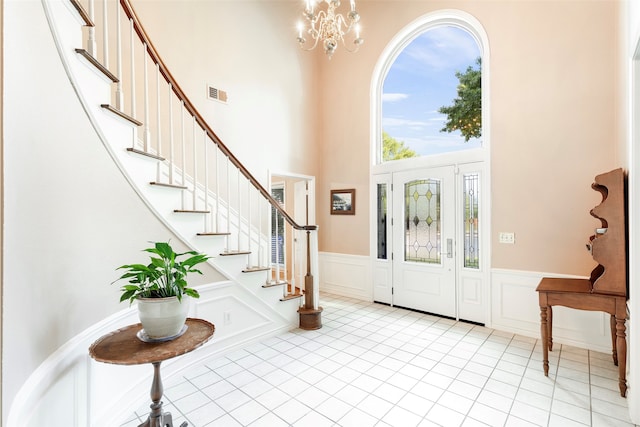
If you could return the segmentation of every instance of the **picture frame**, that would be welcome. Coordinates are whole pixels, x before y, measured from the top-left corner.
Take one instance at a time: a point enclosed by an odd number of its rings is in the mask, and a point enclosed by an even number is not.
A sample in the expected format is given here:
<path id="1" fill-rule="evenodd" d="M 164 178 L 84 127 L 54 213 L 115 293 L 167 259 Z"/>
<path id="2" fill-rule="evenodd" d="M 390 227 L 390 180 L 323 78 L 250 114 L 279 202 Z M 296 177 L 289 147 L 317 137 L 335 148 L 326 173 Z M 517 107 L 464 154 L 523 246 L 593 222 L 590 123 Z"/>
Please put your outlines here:
<path id="1" fill-rule="evenodd" d="M 356 199 L 355 189 L 339 189 L 330 191 L 330 215 L 355 215 Z"/>

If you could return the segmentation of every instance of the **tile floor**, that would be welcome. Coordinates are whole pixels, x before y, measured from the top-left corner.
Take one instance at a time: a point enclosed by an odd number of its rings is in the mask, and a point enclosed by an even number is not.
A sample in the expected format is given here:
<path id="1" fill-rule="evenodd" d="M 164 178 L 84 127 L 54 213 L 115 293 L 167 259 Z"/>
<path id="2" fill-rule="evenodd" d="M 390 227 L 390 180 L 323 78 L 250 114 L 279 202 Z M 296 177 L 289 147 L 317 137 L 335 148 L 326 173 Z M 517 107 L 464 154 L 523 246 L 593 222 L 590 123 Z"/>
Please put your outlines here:
<path id="1" fill-rule="evenodd" d="M 618 395 L 617 372 L 610 355 L 557 344 L 550 356 L 550 375 L 547 379 L 542 373 L 541 350 L 538 340 L 388 306 L 325 294 L 320 298 L 323 309 L 323 328 L 316 331 L 295 330 L 205 362 L 199 367 L 165 382 L 164 409 L 173 414 L 175 427 L 187 420 L 190 427 L 279 426 L 321 427 L 326 426 L 360 427 L 457 426 L 630 426 L 626 400 Z M 149 412 L 148 402 L 141 398 L 140 407 L 121 427 L 134 427 L 145 420 Z"/>

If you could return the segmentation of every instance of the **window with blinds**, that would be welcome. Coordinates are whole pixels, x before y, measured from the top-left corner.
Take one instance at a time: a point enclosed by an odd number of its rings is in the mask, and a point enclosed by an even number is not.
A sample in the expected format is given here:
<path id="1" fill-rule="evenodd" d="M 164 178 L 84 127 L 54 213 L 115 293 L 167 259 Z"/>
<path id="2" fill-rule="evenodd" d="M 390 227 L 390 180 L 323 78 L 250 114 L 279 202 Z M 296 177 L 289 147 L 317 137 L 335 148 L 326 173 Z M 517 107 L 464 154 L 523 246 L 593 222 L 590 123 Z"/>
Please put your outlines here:
<path id="1" fill-rule="evenodd" d="M 284 218 L 280 215 L 276 209 L 272 207 L 271 210 L 271 261 L 273 265 L 279 264 L 280 265 L 284 265 L 284 244 L 285 240 L 284 235 Z M 272 197 L 282 205 L 284 205 L 284 185 L 272 187 L 271 192 Z"/>

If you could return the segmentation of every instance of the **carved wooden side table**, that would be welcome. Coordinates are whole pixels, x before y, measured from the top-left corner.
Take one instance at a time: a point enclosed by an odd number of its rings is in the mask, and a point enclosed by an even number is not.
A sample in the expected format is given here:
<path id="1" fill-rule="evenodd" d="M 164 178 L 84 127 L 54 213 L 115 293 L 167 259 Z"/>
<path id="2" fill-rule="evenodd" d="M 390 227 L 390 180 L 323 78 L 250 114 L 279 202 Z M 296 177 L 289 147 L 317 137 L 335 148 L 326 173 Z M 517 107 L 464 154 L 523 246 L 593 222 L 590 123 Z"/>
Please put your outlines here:
<path id="1" fill-rule="evenodd" d="M 170 413 L 163 412 L 162 405 L 163 388 L 160 371 L 160 365 L 162 361 L 187 353 L 203 345 L 213 336 L 215 329 L 214 325 L 202 319 L 188 318 L 186 322 L 187 328 L 183 335 L 170 341 L 154 342 L 145 342 L 137 336 L 142 328 L 140 323 L 127 326 L 105 335 L 92 344 L 89 350 L 91 357 L 97 361 L 106 363 L 124 365 L 132 365 L 149 363 L 153 365 L 154 373 L 150 396 L 152 401 L 150 414 L 147 420 L 138 427 L 173 427 L 172 417 Z M 180 427 L 186 427 L 188 423 L 184 422 Z"/>

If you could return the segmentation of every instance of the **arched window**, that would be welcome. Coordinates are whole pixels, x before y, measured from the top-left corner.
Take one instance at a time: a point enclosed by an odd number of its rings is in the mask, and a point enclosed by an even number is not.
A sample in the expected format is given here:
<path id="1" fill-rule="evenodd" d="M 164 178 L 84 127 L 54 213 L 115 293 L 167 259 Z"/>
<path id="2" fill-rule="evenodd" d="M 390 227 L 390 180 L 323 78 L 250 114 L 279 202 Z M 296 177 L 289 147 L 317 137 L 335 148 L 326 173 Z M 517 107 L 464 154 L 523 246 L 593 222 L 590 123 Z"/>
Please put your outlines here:
<path id="1" fill-rule="evenodd" d="M 475 40 L 468 31 L 457 26 L 441 25 L 427 30 L 412 40 L 397 56 L 384 79 L 382 98 L 383 161 L 396 160 L 412 156 L 424 156 L 481 147 L 481 61 L 480 50 Z"/>
<path id="2" fill-rule="evenodd" d="M 372 99 L 377 100 L 372 107 L 372 133 L 375 137 L 372 164 L 380 164 L 393 158 L 418 157 L 468 150 L 477 151 L 486 146 L 488 139 L 488 125 L 484 117 L 488 117 L 488 104 L 485 100 L 488 86 L 488 42 L 482 26 L 473 16 L 459 10 L 443 10 L 423 16 L 407 26 L 391 41 L 383 53 L 374 72 L 372 90 Z M 455 127 L 457 123 L 465 127 L 464 132 Z M 472 88 L 473 82 L 480 84 Z"/>

